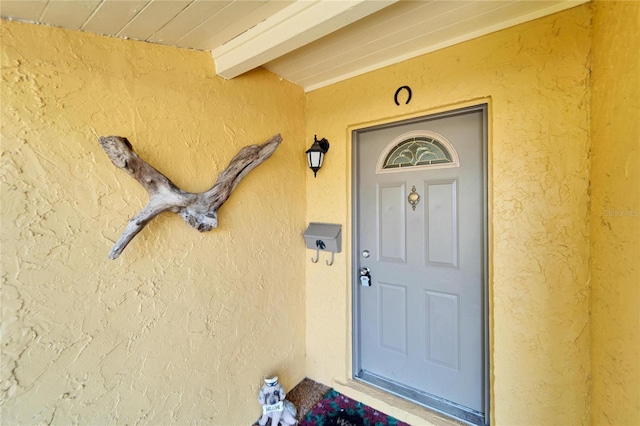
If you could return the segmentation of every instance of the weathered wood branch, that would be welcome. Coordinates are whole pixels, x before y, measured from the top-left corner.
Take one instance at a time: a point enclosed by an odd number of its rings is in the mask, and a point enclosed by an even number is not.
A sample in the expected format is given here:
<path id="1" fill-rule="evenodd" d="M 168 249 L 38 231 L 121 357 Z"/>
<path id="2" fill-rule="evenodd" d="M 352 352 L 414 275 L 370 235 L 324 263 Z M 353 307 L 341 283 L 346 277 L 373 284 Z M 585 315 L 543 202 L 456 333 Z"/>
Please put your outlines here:
<path id="1" fill-rule="evenodd" d="M 134 152 L 130 143 L 126 138 L 115 136 L 100 137 L 99 142 L 115 166 L 126 171 L 140 183 L 149 194 L 149 201 L 142 211 L 130 220 L 124 232 L 109 254 L 109 258 L 114 259 L 118 257 L 129 243 L 154 217 L 165 211 L 177 213 L 191 226 L 201 232 L 209 231 L 218 225 L 217 211 L 229 197 L 240 181 L 252 170 L 271 156 L 283 139 L 277 134 L 263 144 L 246 146 L 231 160 L 227 168 L 220 173 L 216 182 L 211 189 L 202 193 L 192 193 L 181 190 L 165 176 L 143 160 Z"/>

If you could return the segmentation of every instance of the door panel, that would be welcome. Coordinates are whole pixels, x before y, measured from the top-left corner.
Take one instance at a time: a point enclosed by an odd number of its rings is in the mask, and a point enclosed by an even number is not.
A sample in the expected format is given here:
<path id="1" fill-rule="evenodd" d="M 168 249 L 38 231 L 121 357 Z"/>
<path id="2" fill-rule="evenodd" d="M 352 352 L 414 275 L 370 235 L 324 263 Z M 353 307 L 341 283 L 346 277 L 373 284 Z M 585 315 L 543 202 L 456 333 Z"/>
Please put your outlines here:
<path id="1" fill-rule="evenodd" d="M 425 211 L 426 215 L 425 221 L 426 225 L 426 266 L 458 267 L 458 239 L 457 234 L 458 222 L 457 199 L 457 179 L 450 180 L 425 182 L 425 191 L 426 197 L 425 202 L 428 207 Z"/>
<path id="2" fill-rule="evenodd" d="M 356 347 L 355 376 L 377 378 L 395 393 L 405 394 L 421 403 L 423 395 L 480 416 L 485 410 L 484 369 L 484 272 L 485 252 L 484 233 L 485 209 L 484 166 L 484 108 L 358 131 L 356 139 L 355 171 L 357 184 L 354 188 L 357 215 L 354 228 L 354 244 L 358 254 L 367 249 L 371 254 L 369 258 L 357 257 L 356 268 L 367 267 L 371 270 L 372 287 L 354 286 Z M 442 136 L 453 146 L 459 159 L 459 167 L 423 169 L 399 168 L 390 173 L 375 173 L 382 152 L 389 152 L 389 144 L 400 136 L 420 130 Z M 413 186 L 421 197 L 414 210 L 407 198 Z"/>
<path id="3" fill-rule="evenodd" d="M 379 339 L 381 347 L 397 352 L 403 355 L 407 355 L 407 309 L 406 286 L 384 283 L 380 283 L 378 301 L 379 305 L 380 333 Z"/>
<path id="4" fill-rule="evenodd" d="M 380 256 L 380 260 L 405 263 L 406 243 L 405 184 L 401 183 L 388 183 L 386 184 L 378 185 L 377 192 L 379 217 L 378 224 L 379 228 L 378 235 L 378 244 Z"/>
<path id="5" fill-rule="evenodd" d="M 435 363 L 460 371 L 459 358 L 459 337 L 458 296 L 439 292 L 425 290 L 425 304 L 424 308 L 425 316 L 425 327 L 427 331 L 426 340 L 427 348 L 425 352 L 427 355 L 426 360 Z"/>

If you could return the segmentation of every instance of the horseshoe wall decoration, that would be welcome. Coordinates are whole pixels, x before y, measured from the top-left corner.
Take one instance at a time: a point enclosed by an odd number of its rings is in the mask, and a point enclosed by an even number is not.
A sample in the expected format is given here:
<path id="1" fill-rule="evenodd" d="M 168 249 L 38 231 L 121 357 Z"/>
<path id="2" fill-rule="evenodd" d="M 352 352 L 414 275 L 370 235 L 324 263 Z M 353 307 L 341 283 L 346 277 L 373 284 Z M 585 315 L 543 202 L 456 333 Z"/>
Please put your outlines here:
<path id="1" fill-rule="evenodd" d="M 395 104 L 399 106 L 400 104 L 398 100 L 398 96 L 400 92 L 405 88 L 408 93 L 408 97 L 405 103 L 406 104 L 408 104 L 410 101 L 412 97 L 412 92 L 409 86 L 400 86 L 396 91 L 394 96 Z"/>

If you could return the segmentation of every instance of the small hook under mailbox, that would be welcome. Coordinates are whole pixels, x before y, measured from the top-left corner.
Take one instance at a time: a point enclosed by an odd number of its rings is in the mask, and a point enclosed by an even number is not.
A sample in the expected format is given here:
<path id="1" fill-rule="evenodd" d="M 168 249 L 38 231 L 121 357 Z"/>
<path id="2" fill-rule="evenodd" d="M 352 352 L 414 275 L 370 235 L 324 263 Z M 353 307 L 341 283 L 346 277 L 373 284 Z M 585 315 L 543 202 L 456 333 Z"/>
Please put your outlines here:
<path id="1" fill-rule="evenodd" d="M 334 260 L 335 252 L 331 252 L 331 262 L 327 261 L 326 262 L 326 263 L 328 266 L 332 266 L 334 262 Z"/>
<path id="2" fill-rule="evenodd" d="M 331 261 L 328 261 L 327 259 L 326 263 L 328 266 L 332 266 L 334 262 L 335 253 L 333 252 L 331 252 Z M 316 255 L 315 260 L 312 256 L 311 261 L 313 263 L 317 263 L 319 260 L 319 249 L 316 250 Z"/>

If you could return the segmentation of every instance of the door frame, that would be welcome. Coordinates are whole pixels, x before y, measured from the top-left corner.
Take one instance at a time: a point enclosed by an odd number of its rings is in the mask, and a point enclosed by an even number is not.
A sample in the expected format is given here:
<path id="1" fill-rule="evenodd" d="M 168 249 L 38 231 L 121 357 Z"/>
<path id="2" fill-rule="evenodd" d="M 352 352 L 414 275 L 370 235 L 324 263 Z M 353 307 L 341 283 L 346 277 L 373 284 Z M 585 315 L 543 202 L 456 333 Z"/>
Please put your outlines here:
<path id="1" fill-rule="evenodd" d="M 351 379 L 378 388 L 385 392 L 398 396 L 419 405 L 451 417 L 468 422 L 490 424 L 490 381 L 491 373 L 489 307 L 490 248 L 489 239 L 489 161 L 488 153 L 489 131 L 489 102 L 486 100 L 479 103 L 433 112 L 426 112 L 403 119 L 396 118 L 392 121 L 350 128 L 351 144 L 351 233 L 352 248 L 351 269 L 351 345 L 352 349 L 351 364 Z M 358 149 L 360 132 L 387 128 L 465 113 L 479 110 L 482 114 L 482 167 L 483 191 L 482 198 L 483 252 L 482 295 L 483 305 L 482 309 L 483 333 L 483 374 L 484 412 L 482 418 L 466 419 L 465 409 L 456 411 L 454 406 L 453 412 L 444 411 L 442 404 L 437 397 L 430 397 L 408 389 L 402 389 L 402 386 L 368 374 L 360 374 L 361 370 L 359 341 L 360 313 L 358 294 L 360 283 L 358 268 L 360 250 L 357 233 L 360 208 L 358 204 L 359 173 L 358 162 L 359 154 Z"/>

